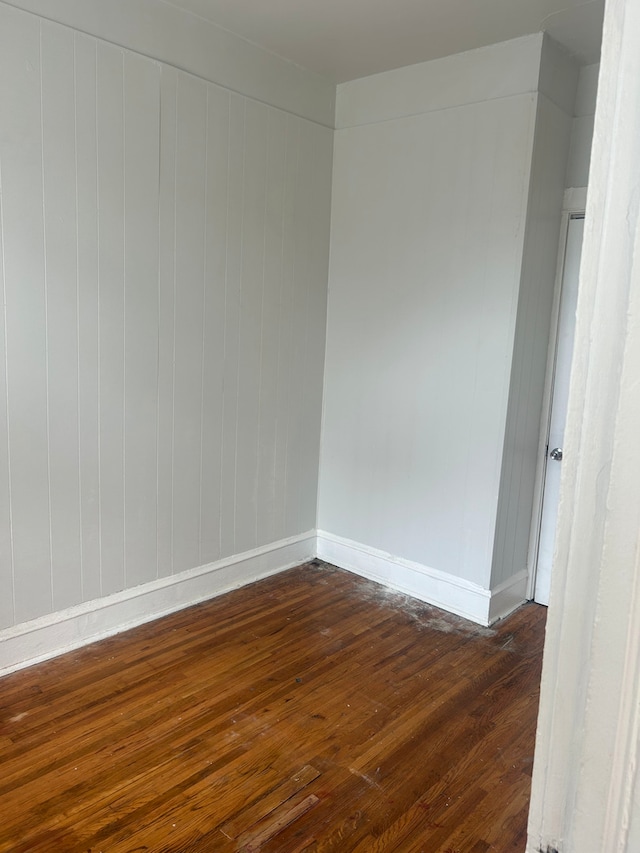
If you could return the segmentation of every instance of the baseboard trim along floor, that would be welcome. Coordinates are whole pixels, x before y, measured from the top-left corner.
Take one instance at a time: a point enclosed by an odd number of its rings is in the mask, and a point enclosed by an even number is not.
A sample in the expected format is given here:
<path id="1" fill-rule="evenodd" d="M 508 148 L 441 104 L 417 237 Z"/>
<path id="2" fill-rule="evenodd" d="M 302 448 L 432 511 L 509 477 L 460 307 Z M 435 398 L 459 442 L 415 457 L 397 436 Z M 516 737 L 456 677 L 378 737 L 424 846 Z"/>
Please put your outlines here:
<path id="1" fill-rule="evenodd" d="M 303 534 L 278 541 L 269 545 L 89 602 L 0 631 L 0 676 L 72 650 L 209 599 L 298 565 L 316 556 L 316 531 L 309 531 Z"/>
<path id="2" fill-rule="evenodd" d="M 56 656 L 225 593 L 301 564 L 316 557 L 339 567 L 484 626 L 489 625 L 512 612 L 525 600 L 527 575 L 524 570 L 492 591 L 463 579 L 326 532 L 313 530 L 272 544 L 92 601 L 0 631 L 0 676 Z"/>
<path id="3" fill-rule="evenodd" d="M 510 613 L 526 600 L 527 570 L 520 572 L 492 591 L 467 580 L 341 537 L 319 530 L 317 536 L 317 552 L 319 557 L 325 561 L 487 627 Z"/>

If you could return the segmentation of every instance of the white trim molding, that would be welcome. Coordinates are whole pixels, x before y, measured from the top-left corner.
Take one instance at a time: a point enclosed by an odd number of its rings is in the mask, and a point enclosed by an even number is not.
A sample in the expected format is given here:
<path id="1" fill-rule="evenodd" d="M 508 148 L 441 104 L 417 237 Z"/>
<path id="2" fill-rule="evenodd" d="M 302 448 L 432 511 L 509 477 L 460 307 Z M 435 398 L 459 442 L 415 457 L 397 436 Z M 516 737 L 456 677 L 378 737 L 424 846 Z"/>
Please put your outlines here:
<path id="1" fill-rule="evenodd" d="M 558 341 L 561 293 L 564 274 L 569 225 L 573 215 L 586 213 L 587 187 L 567 188 L 564 195 L 556 269 L 550 330 L 540 424 L 538 452 L 537 456 L 532 515 L 528 552 L 529 573 L 526 594 L 527 599 L 534 599 L 538 562 L 547 455 L 547 447 L 549 435 L 557 345 Z"/>
<path id="2" fill-rule="evenodd" d="M 640 848 L 640 498 L 640 396 L 638 388 L 640 357 L 640 182 L 640 4 L 635 0 L 607 0 L 581 267 L 576 330 L 565 444 L 570 450 L 562 469 L 561 492 L 545 648 L 528 835 L 527 853 L 556 849 L 559 853 L 636 853 Z"/>
<path id="3" fill-rule="evenodd" d="M 524 570 L 506 581 L 494 590 L 489 590 L 471 582 L 330 533 L 313 530 L 272 544 L 91 601 L 0 631 L 0 676 L 49 659 L 164 616 L 302 564 L 316 557 L 378 583 L 485 626 L 505 617 L 525 601 L 527 574 Z"/>
<path id="4" fill-rule="evenodd" d="M 509 615 L 527 600 L 528 571 L 524 569 L 507 579 L 498 586 L 489 591 L 490 597 L 487 624 L 491 624 Z"/>
<path id="5" fill-rule="evenodd" d="M 0 676 L 45 660 L 185 608 L 301 564 L 315 557 L 316 547 L 315 530 L 244 553 L 92 601 L 0 631 Z"/>
<path id="6" fill-rule="evenodd" d="M 319 558 L 339 567 L 485 626 L 505 616 L 525 601 L 526 571 L 520 573 L 503 584 L 493 592 L 472 582 L 354 541 L 319 530 L 317 536 L 317 553 Z"/>

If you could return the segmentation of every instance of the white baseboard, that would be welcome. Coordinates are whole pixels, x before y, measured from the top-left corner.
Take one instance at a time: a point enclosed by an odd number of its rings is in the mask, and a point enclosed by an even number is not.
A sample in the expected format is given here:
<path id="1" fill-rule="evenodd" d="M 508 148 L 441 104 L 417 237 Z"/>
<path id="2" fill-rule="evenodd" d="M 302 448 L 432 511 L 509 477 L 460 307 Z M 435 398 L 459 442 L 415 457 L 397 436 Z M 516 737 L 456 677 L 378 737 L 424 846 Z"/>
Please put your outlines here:
<path id="1" fill-rule="evenodd" d="M 323 531 L 318 531 L 318 555 L 321 559 L 362 576 L 483 625 L 487 625 L 490 601 L 490 592 L 476 584 L 446 573 Z"/>
<path id="2" fill-rule="evenodd" d="M 528 571 L 525 569 L 507 580 L 491 591 L 491 597 L 489 611 L 489 624 L 493 624 L 494 622 L 507 616 L 523 603 L 527 598 Z"/>
<path id="3" fill-rule="evenodd" d="M 317 551 L 320 558 L 339 567 L 357 574 L 484 626 L 488 626 L 514 609 L 525 600 L 526 572 L 511 579 L 493 592 L 474 583 L 426 566 L 323 531 L 318 531 Z"/>
<path id="4" fill-rule="evenodd" d="M 323 531 L 309 531 L 303 534 L 276 542 L 269 545 L 83 604 L 0 631 L 0 676 L 48 659 L 222 594 L 298 565 L 315 557 L 485 626 L 507 615 L 525 600 L 527 575 L 525 570 L 492 591 L 460 578 Z"/>
<path id="5" fill-rule="evenodd" d="M 166 578 L 161 579 L 37 619 L 0 632 L 0 676 L 115 634 L 301 564 L 316 556 L 316 535 L 314 530 L 304 534 L 279 541 L 260 548 Z"/>

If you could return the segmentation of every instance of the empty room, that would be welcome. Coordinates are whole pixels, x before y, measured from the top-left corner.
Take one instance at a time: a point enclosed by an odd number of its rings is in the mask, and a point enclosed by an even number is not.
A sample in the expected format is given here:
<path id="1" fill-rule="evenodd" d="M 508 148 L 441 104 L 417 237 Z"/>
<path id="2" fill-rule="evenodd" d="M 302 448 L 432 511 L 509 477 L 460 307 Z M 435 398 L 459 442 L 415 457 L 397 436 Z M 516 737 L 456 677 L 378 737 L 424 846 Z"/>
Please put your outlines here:
<path id="1" fill-rule="evenodd" d="M 0 853 L 204 853 L 210 851 L 409 853 L 633 853 L 640 849 L 640 592 L 639 305 L 640 10 L 633 0 L 375 0 L 0 0 Z"/>

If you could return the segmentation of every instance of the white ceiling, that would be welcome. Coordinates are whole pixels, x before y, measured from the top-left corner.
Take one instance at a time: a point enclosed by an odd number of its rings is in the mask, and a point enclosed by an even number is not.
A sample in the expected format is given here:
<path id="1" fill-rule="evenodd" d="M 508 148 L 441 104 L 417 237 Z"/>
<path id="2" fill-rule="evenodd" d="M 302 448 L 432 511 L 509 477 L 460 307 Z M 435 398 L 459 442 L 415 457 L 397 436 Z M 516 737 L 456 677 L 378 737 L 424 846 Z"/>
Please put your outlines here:
<path id="1" fill-rule="evenodd" d="M 348 80 L 545 30 L 583 64 L 595 63 L 599 57 L 604 0 L 163 0 L 171 5 L 188 10 L 291 61 L 337 82 Z"/>

